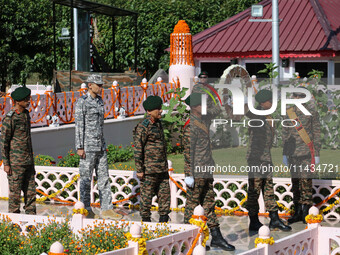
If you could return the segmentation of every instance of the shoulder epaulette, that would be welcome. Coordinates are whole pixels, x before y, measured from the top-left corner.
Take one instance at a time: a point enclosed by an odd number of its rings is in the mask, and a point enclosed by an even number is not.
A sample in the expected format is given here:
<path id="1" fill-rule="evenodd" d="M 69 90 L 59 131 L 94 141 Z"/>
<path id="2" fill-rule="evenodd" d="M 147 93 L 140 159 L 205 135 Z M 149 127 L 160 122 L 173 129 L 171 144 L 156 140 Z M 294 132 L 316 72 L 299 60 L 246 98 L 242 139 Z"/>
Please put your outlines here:
<path id="1" fill-rule="evenodd" d="M 84 95 L 80 98 L 85 99 L 89 96 L 86 94 Z"/>
<path id="2" fill-rule="evenodd" d="M 142 123 L 143 126 L 148 127 L 148 126 L 150 123 L 149 119 L 144 119 Z"/>
<path id="3" fill-rule="evenodd" d="M 14 112 L 15 111 L 11 110 L 6 114 L 6 116 L 11 117 L 13 116 Z"/>

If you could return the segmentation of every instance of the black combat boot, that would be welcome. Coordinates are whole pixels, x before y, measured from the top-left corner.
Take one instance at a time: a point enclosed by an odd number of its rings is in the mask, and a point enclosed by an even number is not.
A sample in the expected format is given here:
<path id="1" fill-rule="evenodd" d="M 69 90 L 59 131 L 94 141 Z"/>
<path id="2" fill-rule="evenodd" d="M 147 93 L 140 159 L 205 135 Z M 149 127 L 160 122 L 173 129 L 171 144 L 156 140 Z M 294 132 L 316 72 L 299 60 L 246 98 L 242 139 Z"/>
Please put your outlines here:
<path id="1" fill-rule="evenodd" d="M 259 220 L 258 215 L 256 215 L 250 216 L 249 214 L 250 222 L 249 227 L 249 231 L 254 231 L 258 232 L 258 231 L 263 225 Z"/>
<path id="2" fill-rule="evenodd" d="M 142 221 L 145 222 L 151 222 L 151 217 L 142 217 Z"/>
<path id="3" fill-rule="evenodd" d="M 211 229 L 211 233 L 212 239 L 210 245 L 213 247 L 217 247 L 222 249 L 226 251 L 231 251 L 235 250 L 235 247 L 232 245 L 228 244 L 228 242 L 224 239 L 222 235 L 219 227 L 216 227 Z"/>
<path id="4" fill-rule="evenodd" d="M 305 225 L 306 223 L 305 217 L 309 214 L 309 210 L 311 207 L 311 205 L 303 204 L 302 205 L 302 214 L 301 212 L 302 216 L 302 221 Z"/>
<path id="5" fill-rule="evenodd" d="M 159 219 L 159 223 L 165 223 L 169 221 L 169 216 L 167 215 L 161 215 Z"/>
<path id="6" fill-rule="evenodd" d="M 289 219 L 288 218 L 288 223 L 290 224 L 301 221 L 302 219 L 302 205 L 298 203 L 294 204 L 295 206 L 295 212 L 293 216 Z"/>
<path id="7" fill-rule="evenodd" d="M 279 229 L 283 231 L 291 231 L 292 228 L 289 226 L 284 224 L 281 220 L 278 215 L 278 211 L 270 211 L 269 214 L 269 216 L 271 220 L 269 226 L 270 230 Z"/>

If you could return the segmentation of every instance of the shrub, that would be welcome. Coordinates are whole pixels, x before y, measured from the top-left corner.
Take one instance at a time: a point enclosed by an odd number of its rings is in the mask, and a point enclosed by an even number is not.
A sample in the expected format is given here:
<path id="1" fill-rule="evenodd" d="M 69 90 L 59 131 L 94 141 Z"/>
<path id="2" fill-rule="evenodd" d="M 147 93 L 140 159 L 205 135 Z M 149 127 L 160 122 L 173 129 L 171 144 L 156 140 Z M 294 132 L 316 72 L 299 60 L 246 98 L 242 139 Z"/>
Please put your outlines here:
<path id="1" fill-rule="evenodd" d="M 20 254 L 30 255 L 34 255 L 44 253 L 42 252 L 48 253 L 52 244 L 57 241 L 61 242 L 65 249 L 65 251 L 69 249 L 71 243 L 75 240 L 75 236 L 72 232 L 69 226 L 68 219 L 62 223 L 57 223 L 54 219 L 50 219 L 46 224 L 41 224 L 37 230 L 34 226 L 31 228 L 20 248 Z"/>
<path id="2" fill-rule="evenodd" d="M 23 238 L 20 234 L 20 228 L 16 225 L 14 225 L 8 217 L 9 216 L 2 216 L 2 218 L 0 222 L 0 254 L 4 255 L 21 254 L 20 251 L 19 247 L 23 239 Z"/>
<path id="3" fill-rule="evenodd" d="M 94 254 L 106 252 L 115 250 L 125 248 L 128 244 L 127 240 L 124 234 L 126 230 L 118 224 L 117 220 L 115 224 L 108 224 L 100 223 L 96 225 L 92 226 L 88 226 L 80 231 L 82 238 L 77 244 L 73 250 L 81 250 L 83 254 Z"/>
<path id="4" fill-rule="evenodd" d="M 80 156 L 75 153 L 74 153 L 71 149 L 65 157 L 59 156 L 58 155 L 58 159 L 60 159 L 57 165 L 57 166 L 66 167 L 77 167 L 79 166 Z"/>
<path id="5" fill-rule="evenodd" d="M 4 215 L 0 221 L 0 254 L 5 255 L 19 254 L 32 255 L 37 255 L 49 252 L 51 245 L 58 240 L 64 247 L 65 253 L 71 255 L 80 254 L 96 254 L 121 249 L 127 247 L 128 243 L 126 233 L 130 227 L 129 223 L 124 223 L 117 221 L 113 224 L 108 224 L 104 222 L 95 222 L 93 226 L 89 225 L 79 231 L 78 235 L 74 234 L 70 227 L 70 221 L 67 217 L 62 223 L 58 223 L 55 219 L 49 219 L 47 223 L 37 224 L 37 227 L 33 226 L 27 227 L 28 235 L 22 235 L 20 227 L 12 223 L 9 217 Z M 157 226 L 155 230 L 149 230 L 147 226 L 142 224 L 142 237 L 148 240 L 162 237 L 179 231 L 170 229 L 167 224 L 161 224 Z"/>
<path id="6" fill-rule="evenodd" d="M 129 146 L 126 146 L 124 149 L 122 145 L 116 146 L 111 144 L 107 146 L 107 156 L 108 164 L 112 164 L 116 162 L 126 162 L 133 158 L 134 153 L 133 149 L 133 145 Z"/>
<path id="7" fill-rule="evenodd" d="M 179 143 L 177 142 L 175 147 L 173 139 L 176 139 L 176 141 L 181 141 L 183 136 L 183 130 L 185 123 L 189 117 L 189 112 L 185 103 L 183 99 L 188 89 L 186 88 L 178 88 L 170 90 L 165 94 L 169 94 L 173 93 L 174 95 L 167 104 L 163 104 L 162 109 L 165 113 L 162 118 L 162 122 L 164 130 L 164 134 L 167 145 L 167 153 L 183 153 L 183 146 L 177 145 Z"/>
<path id="8" fill-rule="evenodd" d="M 35 156 L 34 160 L 34 164 L 38 166 L 54 166 L 56 163 L 54 158 L 50 156 L 46 155 L 42 155 L 40 154 L 36 156 Z"/>

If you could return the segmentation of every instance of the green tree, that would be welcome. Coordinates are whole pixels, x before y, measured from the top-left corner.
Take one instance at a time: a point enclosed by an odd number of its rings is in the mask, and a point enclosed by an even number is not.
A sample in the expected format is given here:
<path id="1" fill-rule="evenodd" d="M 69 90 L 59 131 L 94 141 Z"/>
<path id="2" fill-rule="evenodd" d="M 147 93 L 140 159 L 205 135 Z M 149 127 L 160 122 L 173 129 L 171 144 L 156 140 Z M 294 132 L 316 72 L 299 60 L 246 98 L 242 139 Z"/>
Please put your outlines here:
<path id="1" fill-rule="evenodd" d="M 25 84 L 27 79 L 33 73 L 39 73 L 40 79 L 50 83 L 52 78 L 53 62 L 53 29 L 52 2 L 47 0 L 34 0 L 36 1 L 24 0 L 19 1 L 13 0 L 0 0 L 0 7 L 1 11 L 0 20 L 0 56 L 1 64 L 0 68 L 1 82 L 3 88 L 9 83 L 16 83 Z M 57 6 L 58 17 L 57 30 L 58 31 L 69 22 L 68 7 Z M 69 47 L 61 47 L 64 42 L 58 41 L 57 50 L 57 54 L 59 62 L 68 64 L 67 60 L 68 58 Z M 59 68 L 65 68 L 65 65 L 60 65 Z M 63 54 L 62 51 L 67 52 Z"/>
<path id="2" fill-rule="evenodd" d="M 96 0 L 101 3 L 138 12 L 138 64 L 139 70 L 147 70 L 150 77 L 158 68 L 168 69 L 169 61 L 169 54 L 163 51 L 170 46 L 170 35 L 179 19 L 183 19 L 187 21 L 193 35 L 246 9 L 259 0 L 128 0 Z M 25 84 L 28 77 L 33 73 L 39 73 L 41 79 L 47 82 L 51 81 L 53 74 L 53 30 L 52 1 L 46 0 L 20 0 L 0 0 L 0 77 L 3 88 L 7 82 Z M 117 69 L 124 70 L 134 66 L 134 17 L 116 17 L 114 20 L 116 24 Z M 69 56 L 70 44 L 68 40 L 58 40 L 62 26 L 71 29 L 70 18 L 70 8 L 56 4 L 57 58 L 57 70 L 69 70 Z M 112 52 L 112 18 L 102 15 L 96 15 L 98 32 L 95 43 L 100 53 L 109 65 L 113 67 Z"/>
<path id="3" fill-rule="evenodd" d="M 170 46 L 170 35 L 173 31 L 174 26 L 177 24 L 178 20 L 184 19 L 188 24 L 191 30 L 192 35 L 196 34 L 242 11 L 258 1 L 259 0 L 161 0 L 132 0 L 128 1 L 118 0 L 103 0 L 98 2 L 112 5 L 121 8 L 138 12 L 138 68 L 141 70 L 147 70 L 149 77 L 160 68 L 167 70 L 169 66 L 169 54 L 163 51 Z M 118 69 L 125 70 L 129 67 L 134 67 L 134 21 L 132 17 L 115 17 L 116 29 L 116 46 L 118 50 L 116 57 Z M 105 56 L 106 61 L 112 66 L 112 52 L 111 48 L 112 42 L 112 23 L 111 18 L 102 16 L 97 17 L 99 36 L 95 43 L 102 56 Z"/>

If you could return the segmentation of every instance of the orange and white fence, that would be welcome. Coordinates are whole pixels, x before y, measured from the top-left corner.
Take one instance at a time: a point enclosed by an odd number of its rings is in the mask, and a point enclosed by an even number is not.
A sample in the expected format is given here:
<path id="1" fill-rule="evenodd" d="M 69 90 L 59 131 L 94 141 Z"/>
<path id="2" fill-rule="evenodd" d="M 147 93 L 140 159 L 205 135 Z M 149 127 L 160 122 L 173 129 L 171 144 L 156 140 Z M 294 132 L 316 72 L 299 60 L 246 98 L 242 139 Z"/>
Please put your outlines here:
<path id="1" fill-rule="evenodd" d="M 162 97 L 164 103 L 169 101 L 173 95 L 172 93 L 167 94 L 167 92 L 180 86 L 179 82 L 175 83 L 167 83 L 157 82 L 154 84 L 148 84 L 146 81 L 137 86 L 121 87 L 117 84 L 108 89 L 104 89 L 102 92 L 102 96 L 104 103 L 105 112 L 104 116 L 106 119 L 115 118 L 119 116 L 117 109 L 124 107 L 126 116 L 133 116 L 145 113 L 141 103 L 146 99 L 147 96 L 156 95 Z M 42 94 L 36 94 L 31 96 L 31 103 L 29 108 L 32 127 L 51 125 L 51 121 L 47 120 L 46 116 L 56 116 L 59 118 L 59 122 L 65 124 L 73 123 L 76 103 L 78 98 L 85 94 L 87 90 L 83 88 L 78 91 L 55 93 L 49 90 L 50 86 L 47 86 L 47 90 Z M 0 127 L 2 124 L 2 120 L 13 105 L 13 101 L 9 93 L 4 97 L 0 98 Z"/>

